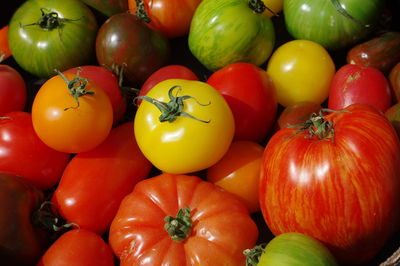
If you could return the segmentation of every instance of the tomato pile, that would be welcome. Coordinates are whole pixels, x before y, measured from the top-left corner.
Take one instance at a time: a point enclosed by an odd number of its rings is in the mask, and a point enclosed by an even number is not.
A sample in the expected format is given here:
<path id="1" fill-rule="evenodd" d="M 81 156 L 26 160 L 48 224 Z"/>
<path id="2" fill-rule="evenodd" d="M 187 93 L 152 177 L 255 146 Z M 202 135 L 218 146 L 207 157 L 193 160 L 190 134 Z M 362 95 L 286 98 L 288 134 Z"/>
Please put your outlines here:
<path id="1" fill-rule="evenodd" d="M 400 245 L 400 18 L 394 14 L 400 7 L 400 1 L 360 0 L 28 0 L 15 2 L 2 12 L 0 36 L 0 257 L 2 265 L 303 265 L 377 265 L 385 261 Z M 384 265 L 397 265 L 400 257 Z"/>

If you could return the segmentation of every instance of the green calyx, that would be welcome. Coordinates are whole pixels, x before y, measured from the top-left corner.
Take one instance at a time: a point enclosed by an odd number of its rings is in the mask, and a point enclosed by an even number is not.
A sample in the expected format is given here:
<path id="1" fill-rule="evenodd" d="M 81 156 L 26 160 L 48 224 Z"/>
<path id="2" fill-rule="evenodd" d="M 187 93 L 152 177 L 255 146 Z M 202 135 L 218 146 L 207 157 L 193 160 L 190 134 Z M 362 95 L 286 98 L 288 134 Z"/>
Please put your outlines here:
<path id="1" fill-rule="evenodd" d="M 75 78 L 70 81 L 59 71 L 55 70 L 63 79 L 67 84 L 70 93 L 74 98 L 76 102 L 76 104 L 77 105 L 64 108 L 64 112 L 65 111 L 72 108 L 72 109 L 76 109 L 80 106 L 79 97 L 86 95 L 92 95 L 95 93 L 92 91 L 87 91 L 85 87 L 88 83 L 88 80 L 85 78 L 79 77 L 79 71 L 77 74 Z"/>
<path id="2" fill-rule="evenodd" d="M 147 23 L 150 23 L 151 21 L 151 20 L 147 13 L 145 8 L 144 3 L 142 0 L 135 0 L 136 2 L 136 11 L 135 13 L 137 17 L 141 20 L 142 20 Z"/>
<path id="3" fill-rule="evenodd" d="M 40 19 L 36 22 L 31 24 L 21 25 L 21 27 L 36 25 L 40 26 L 43 29 L 48 30 L 52 30 L 58 28 L 60 28 L 63 22 L 70 21 L 76 21 L 80 19 L 77 19 L 60 18 L 57 12 L 51 11 L 45 8 L 41 8 L 40 11 L 41 11 L 41 15 Z"/>
<path id="4" fill-rule="evenodd" d="M 347 12 L 342 6 L 339 1 L 340 0 L 331 0 L 332 5 L 333 5 L 338 12 L 342 15 L 351 20 L 355 23 L 362 27 L 370 27 L 370 25 L 366 24 L 364 24 L 354 17 Z"/>
<path id="5" fill-rule="evenodd" d="M 196 101 L 199 105 L 204 106 L 211 104 L 211 102 L 204 104 L 199 103 L 196 99 L 191 96 L 186 95 L 177 97 L 180 91 L 181 87 L 177 85 L 169 89 L 168 93 L 170 100 L 169 102 L 162 102 L 147 96 L 139 96 L 137 97 L 155 105 L 159 109 L 161 113 L 159 120 L 161 122 L 165 122 L 167 121 L 171 123 L 176 120 L 179 116 L 184 117 L 188 117 L 200 122 L 207 123 L 211 122 L 209 120 L 207 121 L 199 119 L 183 111 L 184 105 L 184 100 L 192 99 Z M 177 88 L 178 89 L 177 93 L 173 96 L 173 90 Z"/>
<path id="6" fill-rule="evenodd" d="M 68 229 L 74 226 L 79 228 L 79 225 L 72 223 L 68 223 L 62 219 L 55 206 L 51 201 L 44 201 L 39 208 L 33 213 L 32 220 L 34 224 L 39 226 L 43 228 L 51 230 L 55 232 L 60 232 Z"/>
<path id="7" fill-rule="evenodd" d="M 276 13 L 266 6 L 262 0 L 248 0 L 248 4 L 251 9 L 255 12 L 259 14 L 263 13 L 266 10 L 270 11 L 273 15 L 277 15 Z"/>
<path id="8" fill-rule="evenodd" d="M 179 210 L 176 217 L 168 216 L 167 215 L 164 219 L 165 223 L 164 227 L 166 231 L 167 231 L 173 241 L 180 242 L 184 241 L 190 234 L 191 233 L 192 225 L 192 221 L 190 217 L 190 213 L 191 211 L 189 207 L 187 207 Z"/>
<path id="9" fill-rule="evenodd" d="M 259 244 L 261 245 L 257 245 L 251 249 L 247 249 L 243 251 L 243 253 L 246 257 L 246 266 L 257 266 L 259 262 L 260 258 L 263 253 L 265 249 L 266 244 Z"/>

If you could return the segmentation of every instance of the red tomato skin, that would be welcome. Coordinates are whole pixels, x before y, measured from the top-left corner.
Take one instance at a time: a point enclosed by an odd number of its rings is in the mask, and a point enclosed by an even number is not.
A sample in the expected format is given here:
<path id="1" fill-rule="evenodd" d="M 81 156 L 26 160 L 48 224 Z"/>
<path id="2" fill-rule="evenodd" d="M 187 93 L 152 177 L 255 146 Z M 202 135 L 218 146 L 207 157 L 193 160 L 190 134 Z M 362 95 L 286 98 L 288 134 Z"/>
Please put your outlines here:
<path id="1" fill-rule="evenodd" d="M 105 241 L 98 235 L 90 231 L 82 229 L 72 229 L 59 237 L 48 249 L 41 258 L 37 264 L 37 266 L 86 266 L 90 265 L 103 266 L 114 266 L 114 257 L 111 249 Z"/>
<path id="2" fill-rule="evenodd" d="M 245 206 L 234 196 L 218 187 L 195 176 L 183 175 L 162 174 L 145 180 L 138 183 L 133 191 L 124 198 L 110 228 L 109 242 L 116 256 L 121 259 L 121 265 L 172 265 L 176 266 L 197 265 L 244 265 L 245 261 L 243 250 L 255 245 L 258 235 L 258 231 Z M 174 242 L 164 228 L 164 217 L 170 215 L 175 217 L 179 209 L 188 207 L 192 210 L 190 219 L 194 222 L 191 233 L 183 242 Z"/>
<path id="3" fill-rule="evenodd" d="M 390 107 L 392 98 L 389 83 L 386 77 L 377 69 L 369 67 L 363 67 L 351 64 L 346 64 L 339 69 L 334 76 L 331 85 L 328 100 L 328 108 L 334 110 L 339 110 L 356 103 L 369 104 L 384 112 Z"/>
<path id="4" fill-rule="evenodd" d="M 324 118 L 333 122 L 334 132 L 334 141 L 322 140 L 308 137 L 308 133 L 304 131 L 295 135 L 297 129 L 285 128 L 277 132 L 270 140 L 264 152 L 260 184 L 260 203 L 262 212 L 268 226 L 275 235 L 287 232 L 300 232 L 311 236 L 326 244 L 341 263 L 353 265 L 365 262 L 375 256 L 395 230 L 398 229 L 400 213 L 398 207 L 400 191 L 400 145 L 399 140 L 393 128 L 380 112 L 368 105 L 355 104 L 343 109 L 349 112 L 331 113 Z"/>
<path id="5" fill-rule="evenodd" d="M 26 85 L 24 80 L 22 76 L 13 68 L 7 65 L 1 64 L 0 67 L 0 115 L 10 112 L 15 111 L 23 111 L 27 100 L 27 96 Z"/>
<path id="6" fill-rule="evenodd" d="M 151 74 L 143 84 L 139 92 L 138 96 L 142 96 L 146 95 L 148 91 L 160 82 L 169 79 L 180 79 L 195 80 L 199 80 L 195 73 L 190 69 L 185 66 L 181 65 L 168 65 L 163 67 L 162 67 L 157 70 Z M 138 98 L 137 103 L 140 104 L 142 100 Z"/>
<path id="7" fill-rule="evenodd" d="M 93 81 L 101 87 L 108 96 L 111 102 L 112 107 L 113 111 L 113 124 L 116 125 L 120 121 L 124 114 L 126 110 L 127 105 L 126 100 L 123 96 L 120 89 L 119 85 L 119 81 L 115 74 L 104 67 L 100 66 L 92 65 L 83 66 L 72 68 L 65 71 L 62 73 L 70 73 L 75 74 L 79 73 L 80 76 L 88 78 Z"/>
<path id="8" fill-rule="evenodd" d="M 70 158 L 70 154 L 57 151 L 49 147 L 40 140 L 33 128 L 31 114 L 23 111 L 17 111 L 4 114 L 5 118 L 0 119 L 0 148 L 2 152 L 0 154 L 0 171 L 3 171 L 20 175 L 41 190 L 45 190 L 49 189 L 58 183 L 65 168 Z"/>
<path id="9" fill-rule="evenodd" d="M 76 155 L 68 164 L 54 193 L 52 201 L 58 208 L 61 215 L 69 222 L 73 222 L 79 225 L 80 228 L 90 230 L 99 234 L 103 234 L 108 230 L 109 226 L 117 211 L 119 205 L 124 196 L 131 192 L 137 182 L 145 178 L 149 173 L 151 168 L 151 164 L 143 155 L 140 151 L 134 138 L 133 122 L 126 122 L 113 129 L 105 141 L 96 148 L 88 152 Z"/>
<path id="10" fill-rule="evenodd" d="M 277 103 L 274 86 L 268 74 L 263 69 L 248 63 L 233 63 L 215 72 L 208 78 L 207 82 L 222 94 L 233 112 L 235 121 L 235 133 L 234 140 L 249 140 L 257 142 L 263 141 L 271 129 L 276 118 L 277 110 Z"/>

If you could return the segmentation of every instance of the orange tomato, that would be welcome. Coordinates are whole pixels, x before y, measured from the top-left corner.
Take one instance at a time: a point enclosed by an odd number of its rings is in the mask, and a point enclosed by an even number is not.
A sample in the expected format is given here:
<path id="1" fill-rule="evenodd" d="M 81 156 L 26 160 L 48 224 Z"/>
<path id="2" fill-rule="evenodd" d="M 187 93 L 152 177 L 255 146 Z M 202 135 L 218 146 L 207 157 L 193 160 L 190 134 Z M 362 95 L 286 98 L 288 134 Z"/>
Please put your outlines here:
<path id="1" fill-rule="evenodd" d="M 87 83 L 82 90 L 84 95 L 75 98 L 70 91 L 67 82 L 60 75 L 56 75 L 45 82 L 35 96 L 32 106 L 32 120 L 35 132 L 44 143 L 56 150 L 69 153 L 78 153 L 91 150 L 102 142 L 108 135 L 111 129 L 113 120 L 113 113 L 111 103 L 106 93 L 92 81 L 86 78 Z M 77 76 L 74 74 L 66 74 L 63 76 L 71 82 Z"/>
<path id="2" fill-rule="evenodd" d="M 260 210 L 258 193 L 259 187 L 259 178 L 261 166 L 261 160 L 264 148 L 264 147 L 256 142 L 250 141 L 236 141 L 231 144 L 229 149 L 222 159 L 208 169 L 206 174 L 207 180 L 238 196 L 247 207 L 250 212 L 255 212 Z"/>

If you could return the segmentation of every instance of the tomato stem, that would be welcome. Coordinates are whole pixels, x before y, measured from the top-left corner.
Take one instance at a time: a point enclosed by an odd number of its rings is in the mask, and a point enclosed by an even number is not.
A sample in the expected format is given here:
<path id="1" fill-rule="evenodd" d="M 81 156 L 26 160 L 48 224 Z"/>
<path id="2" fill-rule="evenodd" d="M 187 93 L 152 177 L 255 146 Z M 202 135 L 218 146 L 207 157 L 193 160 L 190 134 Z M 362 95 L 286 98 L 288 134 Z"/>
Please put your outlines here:
<path id="1" fill-rule="evenodd" d="M 164 227 L 165 229 L 168 233 L 173 241 L 180 242 L 184 241 L 190 234 L 191 232 L 192 225 L 192 221 L 190 218 L 190 213 L 191 211 L 189 207 L 187 207 L 179 210 L 177 214 L 176 218 L 171 216 L 166 216 L 164 219 L 165 223 Z"/>
<path id="2" fill-rule="evenodd" d="M 272 10 L 266 6 L 262 0 L 249 0 L 248 3 L 249 7 L 254 11 L 257 13 L 261 14 L 262 13 L 266 10 L 270 11 L 274 16 L 277 16 L 277 14 Z"/>
<path id="3" fill-rule="evenodd" d="M 76 106 L 72 106 L 70 107 L 64 108 L 64 112 L 65 111 L 72 108 L 72 109 L 76 109 L 80 106 L 79 97 L 86 95 L 92 95 L 95 93 L 92 91 L 87 91 L 85 88 L 88 83 L 88 79 L 79 77 L 79 73 L 80 71 L 79 68 L 76 77 L 70 81 L 59 71 L 55 70 L 63 79 L 67 84 L 69 90 L 71 94 L 74 98 L 76 102 Z"/>
<path id="4" fill-rule="evenodd" d="M 243 251 L 243 253 L 246 257 L 246 266 L 257 266 L 259 262 L 260 258 L 263 253 L 265 249 L 266 244 L 264 242 L 263 244 L 257 245 L 251 249 L 247 249 Z"/>
<path id="5" fill-rule="evenodd" d="M 146 11 L 144 3 L 142 0 L 135 0 L 136 2 L 136 11 L 135 13 L 137 17 L 141 20 L 145 21 L 146 23 L 150 23 L 151 21 L 151 20 Z"/>
<path id="6" fill-rule="evenodd" d="M 39 209 L 34 212 L 32 218 L 34 223 L 39 226 L 58 232 L 71 228 L 73 226 L 75 226 L 79 228 L 79 225 L 75 223 L 68 223 L 62 219 L 57 209 L 54 204 L 50 201 L 44 201 L 39 208 Z"/>
<path id="7" fill-rule="evenodd" d="M 331 0 L 332 5 L 333 5 L 338 12 L 342 15 L 351 20 L 357 24 L 362 27 L 370 27 L 370 25 L 366 24 L 364 24 L 354 17 L 347 12 L 340 3 L 339 0 Z"/>
<path id="8" fill-rule="evenodd" d="M 167 121 L 171 123 L 176 120 L 179 116 L 188 117 L 201 122 L 208 123 L 211 121 L 209 120 L 207 121 L 198 119 L 191 115 L 183 111 L 184 105 L 184 100 L 193 99 L 201 106 L 206 106 L 212 103 L 203 104 L 199 103 L 194 97 L 186 95 L 178 97 L 178 93 L 181 91 L 181 87 L 177 85 L 169 89 L 168 93 L 170 100 L 169 102 L 162 102 L 147 96 L 140 96 L 136 97 L 144 100 L 153 104 L 160 110 L 161 114 L 158 121 L 163 122 Z M 178 88 L 176 96 L 173 95 L 173 89 Z"/>

